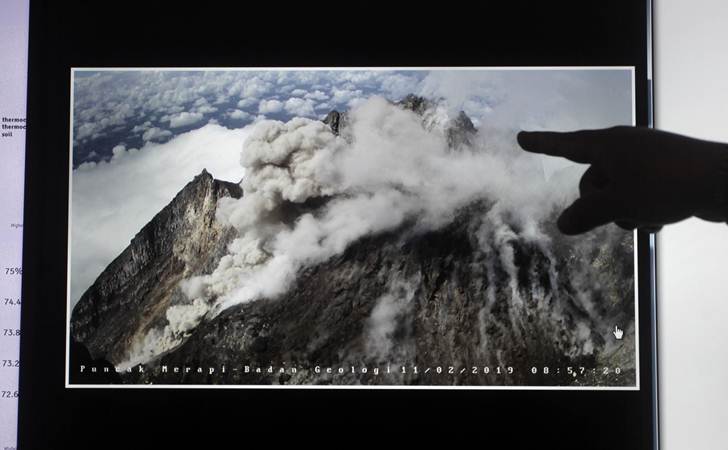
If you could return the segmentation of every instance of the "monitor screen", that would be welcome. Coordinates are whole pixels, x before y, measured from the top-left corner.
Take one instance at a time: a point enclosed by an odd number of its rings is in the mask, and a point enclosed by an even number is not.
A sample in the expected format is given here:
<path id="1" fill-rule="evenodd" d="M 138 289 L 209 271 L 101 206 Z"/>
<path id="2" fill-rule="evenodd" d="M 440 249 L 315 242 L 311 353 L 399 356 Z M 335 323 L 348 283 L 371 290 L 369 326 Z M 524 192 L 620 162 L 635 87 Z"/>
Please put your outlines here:
<path id="1" fill-rule="evenodd" d="M 237 440 L 270 428 L 274 438 L 308 436 L 319 441 L 333 424 L 366 433 L 366 422 L 436 424 L 430 431 L 485 432 L 484 444 L 517 448 L 556 448 L 571 443 L 587 448 L 651 448 L 656 441 L 654 235 L 609 224 L 575 237 L 561 233 L 556 223 L 560 213 L 579 196 L 579 181 L 588 166 L 522 150 L 516 138 L 521 130 L 565 131 L 651 124 L 649 3 L 541 4 L 486 9 L 483 15 L 449 5 L 410 9 L 404 17 L 372 6 L 349 11 L 324 5 L 297 5 L 311 14 L 275 5 L 206 4 L 185 10 L 147 1 L 143 6 L 39 1 L 31 10 L 25 207 L 19 429 L 20 448 L 97 447 L 110 439 L 135 447 L 143 436 L 163 436 L 165 449 L 198 437 L 232 432 Z"/>
<path id="2" fill-rule="evenodd" d="M 559 212 L 578 197 L 578 181 L 587 166 L 522 151 L 514 138 L 520 129 L 572 130 L 635 124 L 634 67 L 439 67 L 435 68 L 136 69 L 74 68 L 72 78 L 69 244 L 69 316 L 68 385 L 219 386 L 286 388 L 321 387 L 483 388 L 638 389 L 639 377 L 634 233 L 612 224 L 578 237 L 563 236 L 554 225 Z"/>

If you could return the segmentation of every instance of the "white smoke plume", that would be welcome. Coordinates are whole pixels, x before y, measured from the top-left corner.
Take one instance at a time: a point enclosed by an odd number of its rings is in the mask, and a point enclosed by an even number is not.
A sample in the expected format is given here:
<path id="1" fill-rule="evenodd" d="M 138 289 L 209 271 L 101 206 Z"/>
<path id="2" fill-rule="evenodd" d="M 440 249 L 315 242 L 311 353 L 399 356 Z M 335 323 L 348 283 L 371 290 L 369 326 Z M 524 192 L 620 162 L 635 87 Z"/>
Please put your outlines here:
<path id="1" fill-rule="evenodd" d="M 260 298 L 273 297 L 285 291 L 300 267 L 320 262 L 343 251 L 351 243 L 364 236 L 394 229 L 412 219 L 421 230 L 436 229 L 450 222 L 459 209 L 479 199 L 497 200 L 497 211 L 507 211 L 522 229 L 522 234 L 535 240 L 544 238 L 538 231 L 538 222 L 553 209 L 555 202 L 576 193 L 571 183 L 556 189 L 553 182 L 547 187 L 537 159 L 517 148 L 513 136 L 480 135 L 473 149 L 451 152 L 441 129 L 423 127 L 422 118 L 381 98 L 373 98 L 351 111 L 347 139 L 335 136 L 324 123 L 299 118 L 286 123 L 267 121 L 258 125 L 246 142 L 241 161 L 247 172 L 242 186 L 245 193 L 242 199 L 225 199 L 219 203 L 218 218 L 238 229 L 240 235 L 216 272 L 204 280 L 202 292 L 189 292 L 195 297 L 216 297 L 218 309 Z M 285 203 L 302 203 L 316 197 L 331 197 L 324 208 L 298 216 L 290 225 L 283 222 L 278 214 Z"/>
<path id="2" fill-rule="evenodd" d="M 492 206 L 486 220 L 496 231 L 495 249 L 511 278 L 513 300 L 520 301 L 510 240 L 518 237 L 548 246 L 539 224 L 554 208 L 577 196 L 574 180 L 584 169 L 577 165 L 574 176 L 545 178 L 540 159 L 519 149 L 515 139 L 516 130 L 493 130 L 482 127 L 470 146 L 454 151 L 448 147 L 445 130 L 448 118 L 441 108 L 424 115 L 429 123 L 423 125 L 423 117 L 378 97 L 373 97 L 348 112 L 345 134 L 336 136 L 325 123 L 299 117 L 288 122 L 264 121 L 257 123 L 244 144 L 241 159 L 246 174 L 242 183 L 244 194 L 240 199 L 220 199 L 217 219 L 237 229 L 238 235 L 213 273 L 187 281 L 180 286 L 192 302 L 166 314 L 170 324 L 163 333 L 164 345 L 143 352 L 148 358 L 167 350 L 178 342 L 205 317 L 212 317 L 230 306 L 261 299 L 273 299 L 287 290 L 301 268 L 322 262 L 344 251 L 349 245 L 362 237 L 396 229 L 406 224 L 419 231 L 434 230 L 450 223 L 461 208 L 480 200 L 490 202 Z"/>
<path id="3" fill-rule="evenodd" d="M 397 280 L 390 284 L 388 292 L 378 299 L 366 323 L 365 344 L 367 354 L 385 361 L 393 356 L 404 356 L 400 354 L 407 353 L 406 344 L 402 344 L 402 339 L 395 339 L 395 335 L 401 327 L 406 326 L 407 317 L 420 280 Z M 397 344 L 396 350 L 399 355 L 395 355 L 395 340 Z"/>

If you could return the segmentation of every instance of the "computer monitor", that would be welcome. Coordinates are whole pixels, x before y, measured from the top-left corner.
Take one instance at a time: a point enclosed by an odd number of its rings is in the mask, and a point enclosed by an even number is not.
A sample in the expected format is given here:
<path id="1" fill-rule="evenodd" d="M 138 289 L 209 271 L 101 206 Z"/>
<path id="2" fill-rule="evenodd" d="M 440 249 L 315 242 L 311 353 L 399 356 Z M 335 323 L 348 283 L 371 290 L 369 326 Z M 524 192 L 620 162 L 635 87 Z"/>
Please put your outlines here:
<path id="1" fill-rule="evenodd" d="M 565 438 L 545 432 L 569 424 L 570 441 L 647 449 L 656 444 L 653 235 L 608 225 L 579 237 L 565 237 L 555 228 L 557 213 L 575 198 L 585 166 L 525 153 L 517 146 L 516 133 L 523 129 L 567 130 L 650 124 L 649 3 L 616 6 L 511 10 L 474 20 L 462 11 L 398 22 L 375 11 L 331 19 L 280 21 L 273 32 L 263 24 L 247 23 L 240 35 L 209 24 L 210 33 L 166 33 L 157 20 L 131 34 L 118 34 L 126 13 L 111 17 L 94 9 L 42 6 L 32 10 L 31 49 L 29 118 L 40 131 L 29 136 L 26 229 L 25 266 L 21 394 L 35 390 L 21 405 L 21 444 L 53 439 L 77 443 L 77 426 L 90 438 L 100 427 L 99 404 L 126 428 L 159 419 L 159 412 L 139 411 L 138 405 L 164 398 L 163 417 L 171 423 L 213 419 L 192 406 L 202 401 L 231 420 L 262 424 L 275 420 L 281 409 L 304 404 L 310 415 L 330 421 L 405 415 L 407 420 L 476 421 L 494 425 L 494 442 L 532 440 L 554 446 Z M 33 432 L 34 425 L 53 415 L 66 421 L 44 436 Z M 513 437 L 514 424 L 526 422 L 540 432 Z M 406 412 L 383 407 L 405 403 Z"/>

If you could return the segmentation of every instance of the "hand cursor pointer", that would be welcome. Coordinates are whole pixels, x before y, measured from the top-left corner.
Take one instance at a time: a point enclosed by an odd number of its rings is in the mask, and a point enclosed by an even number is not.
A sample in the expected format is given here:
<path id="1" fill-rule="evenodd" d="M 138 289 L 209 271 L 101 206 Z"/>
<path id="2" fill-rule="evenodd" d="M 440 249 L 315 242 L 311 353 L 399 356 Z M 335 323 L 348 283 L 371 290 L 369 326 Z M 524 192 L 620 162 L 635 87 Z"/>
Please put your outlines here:
<path id="1" fill-rule="evenodd" d="M 615 326 L 615 328 L 613 332 L 614 335 L 617 340 L 621 340 L 623 337 L 624 332 L 617 326 Z"/>

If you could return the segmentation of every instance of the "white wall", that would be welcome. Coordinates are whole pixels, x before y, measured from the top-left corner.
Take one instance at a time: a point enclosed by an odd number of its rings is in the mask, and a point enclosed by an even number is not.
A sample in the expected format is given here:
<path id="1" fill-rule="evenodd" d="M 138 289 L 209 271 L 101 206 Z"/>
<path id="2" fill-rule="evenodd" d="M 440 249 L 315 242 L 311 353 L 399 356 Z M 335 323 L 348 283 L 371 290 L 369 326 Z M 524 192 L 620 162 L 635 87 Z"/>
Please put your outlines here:
<path id="1" fill-rule="evenodd" d="M 728 225 L 708 223 L 693 219 L 664 229 L 658 236 L 658 308 L 660 383 L 662 449 L 675 450 L 728 449 Z M 656 124 L 658 128 L 706 139 L 728 142 L 728 0 L 655 0 L 655 72 Z"/>

